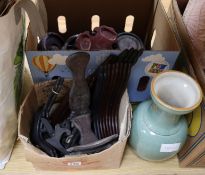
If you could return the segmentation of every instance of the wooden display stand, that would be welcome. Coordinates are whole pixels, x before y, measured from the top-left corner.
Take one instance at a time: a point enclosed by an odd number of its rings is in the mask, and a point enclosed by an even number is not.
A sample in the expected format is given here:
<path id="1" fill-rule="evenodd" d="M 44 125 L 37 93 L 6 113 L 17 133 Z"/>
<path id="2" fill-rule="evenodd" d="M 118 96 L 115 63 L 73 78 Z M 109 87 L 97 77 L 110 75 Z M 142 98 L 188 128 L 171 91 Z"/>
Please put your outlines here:
<path id="1" fill-rule="evenodd" d="M 163 162 L 151 162 L 145 161 L 137 157 L 129 146 L 127 146 L 121 166 L 119 169 L 96 170 L 80 171 L 63 172 L 59 172 L 51 171 L 53 172 L 43 171 L 39 171 L 35 170 L 31 163 L 26 161 L 24 155 L 23 146 L 20 142 L 19 139 L 16 143 L 13 151 L 12 156 L 9 162 L 4 170 L 0 171 L 0 174 L 4 174 L 8 175 L 13 174 L 25 175 L 36 174 L 34 175 L 40 174 L 44 175 L 61 174 L 74 175 L 76 174 L 83 175 L 133 175 L 144 174 L 149 175 L 151 174 L 158 175 L 204 175 L 205 173 L 205 169 L 199 168 L 180 168 L 179 166 L 177 157 L 171 159 Z M 167 10 L 171 0 L 162 0 L 166 10 Z"/>

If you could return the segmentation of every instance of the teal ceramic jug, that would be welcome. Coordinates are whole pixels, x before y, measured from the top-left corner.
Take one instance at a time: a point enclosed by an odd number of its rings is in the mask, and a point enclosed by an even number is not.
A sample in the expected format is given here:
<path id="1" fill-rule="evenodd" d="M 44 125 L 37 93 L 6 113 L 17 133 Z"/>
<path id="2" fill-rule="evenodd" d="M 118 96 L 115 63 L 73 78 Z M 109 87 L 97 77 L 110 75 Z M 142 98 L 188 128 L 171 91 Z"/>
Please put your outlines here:
<path id="1" fill-rule="evenodd" d="M 130 144 L 133 148 L 137 155 L 146 160 L 157 161 L 165 160 L 174 156 L 182 147 L 185 142 L 187 134 L 187 123 L 183 115 L 188 113 L 194 110 L 200 103 L 202 99 L 202 93 L 199 85 L 189 76 L 183 73 L 176 71 L 167 71 L 157 75 L 152 81 L 151 86 L 151 94 L 152 100 L 145 101 L 138 105 L 138 107 L 134 110 L 133 115 L 132 126 L 130 138 Z"/>

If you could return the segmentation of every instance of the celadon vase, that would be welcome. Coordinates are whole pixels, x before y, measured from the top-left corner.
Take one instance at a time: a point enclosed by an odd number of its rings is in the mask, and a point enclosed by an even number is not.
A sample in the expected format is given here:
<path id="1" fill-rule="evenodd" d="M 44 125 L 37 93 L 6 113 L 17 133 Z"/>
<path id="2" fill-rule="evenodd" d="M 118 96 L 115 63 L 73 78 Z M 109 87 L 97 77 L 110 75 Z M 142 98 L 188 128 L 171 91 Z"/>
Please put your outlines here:
<path id="1" fill-rule="evenodd" d="M 176 71 L 167 71 L 157 75 L 152 81 L 151 86 L 151 95 L 152 99 L 141 103 L 137 107 L 134 111 L 133 114 L 131 133 L 129 141 L 136 154 L 140 157 L 146 160 L 155 161 L 160 161 L 168 159 L 172 157 L 177 154 L 182 147 L 186 140 L 187 134 L 187 123 L 185 118 L 183 115 L 188 113 L 194 110 L 201 102 L 202 98 L 202 94 L 201 89 L 197 82 L 187 75 L 183 73 Z"/>

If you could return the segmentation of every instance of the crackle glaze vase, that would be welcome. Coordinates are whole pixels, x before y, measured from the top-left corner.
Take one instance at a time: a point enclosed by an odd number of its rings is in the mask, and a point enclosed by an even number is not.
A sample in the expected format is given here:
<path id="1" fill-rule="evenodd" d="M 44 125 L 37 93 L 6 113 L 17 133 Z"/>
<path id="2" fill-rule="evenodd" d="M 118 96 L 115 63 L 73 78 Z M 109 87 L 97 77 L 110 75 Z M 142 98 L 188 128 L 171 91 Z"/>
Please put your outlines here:
<path id="1" fill-rule="evenodd" d="M 189 113 L 195 109 L 201 102 L 202 98 L 202 94 L 201 89 L 197 82 L 187 75 L 183 73 L 176 71 L 167 71 L 157 75 L 152 81 L 151 86 L 151 94 L 152 100 L 150 100 L 143 102 L 137 106 L 133 113 L 133 117 L 131 133 L 130 138 L 130 144 L 133 148 L 136 154 L 140 157 L 146 160 L 155 161 L 160 161 L 168 159 L 172 157 L 177 154 L 182 147 L 185 142 L 187 135 L 187 124 L 186 120 L 183 115 Z"/>

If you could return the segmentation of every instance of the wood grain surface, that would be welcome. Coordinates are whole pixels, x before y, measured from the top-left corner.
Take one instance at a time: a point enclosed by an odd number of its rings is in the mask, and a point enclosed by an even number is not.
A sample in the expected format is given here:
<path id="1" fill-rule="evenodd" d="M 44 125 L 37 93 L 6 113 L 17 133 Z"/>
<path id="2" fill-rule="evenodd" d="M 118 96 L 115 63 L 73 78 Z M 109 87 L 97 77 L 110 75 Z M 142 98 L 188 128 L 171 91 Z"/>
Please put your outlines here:
<path id="1" fill-rule="evenodd" d="M 125 151 L 124 157 L 120 168 L 116 169 L 98 170 L 75 171 L 64 172 L 60 172 L 38 171 L 34 169 L 31 163 L 26 161 L 24 156 L 23 147 L 20 142 L 21 141 L 17 141 L 10 161 L 7 165 L 5 170 L 0 171 L 0 174 L 17 175 L 52 175 L 56 174 L 63 175 L 204 175 L 205 173 L 205 169 L 199 168 L 180 168 L 178 165 L 178 160 L 176 157 L 166 161 L 162 162 L 151 162 L 145 161 L 137 157 L 132 150 L 128 145 Z"/>
<path id="2" fill-rule="evenodd" d="M 140 175 L 144 174 L 149 175 L 199 175 L 205 175 L 205 169 L 199 168 L 180 168 L 178 164 L 178 160 L 177 157 L 174 158 L 167 161 L 161 162 L 151 162 L 145 161 L 137 157 L 129 146 L 126 148 L 124 156 L 121 167 L 119 169 L 99 170 L 80 171 L 62 172 L 54 172 L 40 171 L 36 171 L 33 167 L 31 163 L 26 161 L 24 156 L 23 147 L 20 142 L 21 141 L 17 141 L 14 148 L 11 159 L 4 170 L 0 171 L 0 174 L 11 175 L 29 175 L 38 175 L 36 174 L 47 175 L 57 174 L 64 175 L 62 174 L 69 175 Z M 165 10 L 167 10 L 170 4 L 171 0 L 162 0 L 163 3 L 165 7 Z"/>

